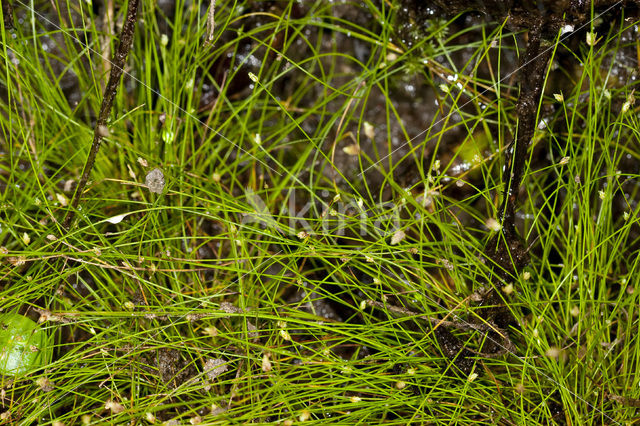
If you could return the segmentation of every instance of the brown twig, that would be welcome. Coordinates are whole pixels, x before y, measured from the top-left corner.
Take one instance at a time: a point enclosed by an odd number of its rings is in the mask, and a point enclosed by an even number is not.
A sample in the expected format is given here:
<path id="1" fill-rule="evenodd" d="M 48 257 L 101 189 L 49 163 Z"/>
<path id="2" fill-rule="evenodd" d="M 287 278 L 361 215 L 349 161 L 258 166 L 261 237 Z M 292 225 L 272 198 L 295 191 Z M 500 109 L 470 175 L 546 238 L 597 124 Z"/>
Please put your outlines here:
<path id="1" fill-rule="evenodd" d="M 105 10 L 103 16 L 103 27 L 104 35 L 102 41 L 102 50 L 101 55 L 102 59 L 103 71 L 105 74 L 111 71 L 111 63 L 109 59 L 111 55 L 111 46 L 109 34 L 113 32 L 114 20 L 114 0 L 107 0 L 104 6 Z M 101 87 L 104 91 L 105 87 L 103 83 Z"/>
<path id="2" fill-rule="evenodd" d="M 519 71 L 520 81 L 520 94 L 516 106 L 518 121 L 517 134 L 511 145 L 506 152 L 507 157 L 503 180 L 507 183 L 503 200 L 503 227 L 508 239 L 515 234 L 515 214 L 517 207 L 517 195 L 520 189 L 529 152 L 529 146 L 533 137 L 536 126 L 537 108 L 541 97 L 546 71 L 553 50 L 541 44 L 541 27 L 538 25 L 529 32 L 529 41 L 522 67 Z"/>
<path id="3" fill-rule="evenodd" d="M 206 30 L 205 41 L 204 45 L 207 46 L 211 44 L 214 40 L 215 22 L 215 0 L 210 0 L 209 10 L 208 11 L 206 25 Z"/>
<path id="4" fill-rule="evenodd" d="M 463 349 L 470 354 L 480 356 L 486 358 L 496 358 L 515 351 L 515 346 L 506 332 L 498 329 L 491 324 L 477 324 L 469 322 L 455 321 L 448 321 L 443 319 L 433 318 L 426 315 L 421 315 L 405 308 L 367 299 L 366 303 L 370 306 L 386 311 L 405 316 L 411 316 L 425 320 L 432 324 L 434 331 L 439 340 L 447 340 L 449 351 L 451 356 L 462 356 L 458 353 Z M 490 352 L 483 352 L 467 348 L 456 338 L 451 333 L 438 328 L 441 326 L 448 328 L 454 328 L 465 331 L 476 331 L 483 332 L 486 337 L 490 340 L 497 349 Z M 493 337 L 488 334 L 493 332 Z"/>
<path id="5" fill-rule="evenodd" d="M 487 247 L 487 255 L 496 267 L 493 271 L 504 281 L 512 281 L 514 277 L 518 275 L 522 267 L 528 263 L 528 248 L 517 234 L 515 222 L 518 205 L 517 198 L 520 191 L 526 165 L 529 155 L 529 147 L 533 138 L 536 127 L 538 105 L 540 101 L 546 73 L 553 50 L 542 43 L 543 37 L 541 24 L 537 24 L 529 32 L 528 46 L 518 73 L 520 84 L 520 91 L 516 107 L 518 121 L 517 132 L 513 140 L 506 150 L 506 164 L 503 174 L 503 180 L 505 184 L 501 213 L 502 229 L 489 243 Z M 501 304 L 498 297 L 494 294 L 489 304 Z M 514 322 L 510 319 L 506 322 Z"/>
<path id="6" fill-rule="evenodd" d="M 72 198 L 71 205 L 63 222 L 63 227 L 68 228 L 75 215 L 78 204 L 81 198 L 97 156 L 103 138 L 106 132 L 106 125 L 119 84 L 120 78 L 124 70 L 125 63 L 132 44 L 137 18 L 138 0 L 130 0 L 128 5 L 127 12 L 123 27 L 121 32 L 119 45 L 114 54 L 108 82 L 105 89 L 101 106 L 97 121 L 94 128 L 94 136 L 90 152 L 84 166 L 81 178 Z"/>

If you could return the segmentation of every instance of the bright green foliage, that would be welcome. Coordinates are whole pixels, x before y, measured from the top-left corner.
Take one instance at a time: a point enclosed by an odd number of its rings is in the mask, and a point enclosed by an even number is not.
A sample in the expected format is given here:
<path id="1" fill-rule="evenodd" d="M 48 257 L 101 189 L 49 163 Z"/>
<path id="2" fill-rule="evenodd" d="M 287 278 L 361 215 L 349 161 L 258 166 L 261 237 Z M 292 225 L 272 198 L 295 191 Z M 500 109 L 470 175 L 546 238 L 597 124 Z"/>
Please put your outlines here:
<path id="1" fill-rule="evenodd" d="M 599 43 L 589 47 L 582 32 L 551 41 L 558 54 L 550 68 L 519 198 L 519 233 L 531 248 L 531 262 L 503 299 L 520 326 L 512 331 L 513 353 L 478 361 L 472 374 L 462 377 L 443 373 L 452 361 L 435 336 L 432 319 L 478 323 L 486 306 L 475 303 L 477 292 L 494 284 L 484 248 L 496 233 L 485 225 L 500 217 L 505 152 L 517 131 L 517 72 L 526 38 L 505 29 L 506 22 L 489 22 L 468 14 L 426 24 L 403 43 L 397 24 L 415 25 L 401 16 L 401 1 L 216 1 L 214 40 L 205 45 L 208 1 L 177 1 L 170 14 L 160 10 L 165 1 L 140 1 L 140 21 L 99 154 L 71 229 L 60 227 L 89 152 L 96 117 L 127 1 L 13 1 L 17 29 L 0 32 L 0 307 L 5 313 L 37 308 L 52 313 L 45 332 L 56 339 L 56 362 L 37 365 L 47 376 L 3 380 L 5 424 L 285 424 L 564 424 L 623 424 L 636 421 L 640 388 L 640 104 L 621 106 L 640 91 L 637 74 L 635 18 L 606 16 L 596 21 L 615 26 L 580 30 L 598 32 Z M 472 351 L 490 342 L 483 331 L 451 329 Z M 145 177 L 158 167 L 166 179 L 162 194 L 149 192 Z M 391 304 L 415 313 L 400 316 Z M 374 309 L 369 300 L 388 306 Z"/>

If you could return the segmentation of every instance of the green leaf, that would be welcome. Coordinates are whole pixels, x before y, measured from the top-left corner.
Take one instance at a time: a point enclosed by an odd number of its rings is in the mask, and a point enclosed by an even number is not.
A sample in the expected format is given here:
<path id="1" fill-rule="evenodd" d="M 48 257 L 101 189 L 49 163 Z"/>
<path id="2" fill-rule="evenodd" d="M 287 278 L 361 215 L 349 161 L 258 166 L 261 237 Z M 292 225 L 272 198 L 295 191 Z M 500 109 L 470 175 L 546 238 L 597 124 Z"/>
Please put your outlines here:
<path id="1" fill-rule="evenodd" d="M 13 313 L 8 313 L 0 316 L 0 373 L 7 375 L 19 375 L 27 373 L 46 364 L 50 360 L 51 349 L 46 331 L 41 328 L 38 324 L 25 316 Z"/>

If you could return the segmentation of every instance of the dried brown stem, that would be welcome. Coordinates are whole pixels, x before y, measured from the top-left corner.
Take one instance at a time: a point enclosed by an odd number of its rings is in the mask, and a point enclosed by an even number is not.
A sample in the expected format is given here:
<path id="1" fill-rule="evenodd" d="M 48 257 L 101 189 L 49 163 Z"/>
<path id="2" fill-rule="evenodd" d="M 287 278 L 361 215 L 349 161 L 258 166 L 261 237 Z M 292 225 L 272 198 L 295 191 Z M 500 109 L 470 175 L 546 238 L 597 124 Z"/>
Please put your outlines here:
<path id="1" fill-rule="evenodd" d="M 89 155 L 84 166 L 81 178 L 74 193 L 71 203 L 71 207 L 68 211 L 63 223 L 64 228 L 68 228 L 75 215 L 79 202 L 81 198 L 97 156 L 105 131 L 107 122 L 125 65 L 126 60 L 132 44 L 135 29 L 135 25 L 137 21 L 138 0 L 130 0 L 128 5 L 127 12 L 120 37 L 120 42 L 111 62 L 111 68 L 108 82 L 105 89 L 99 114 L 95 125 L 93 141 Z"/>
<path id="2" fill-rule="evenodd" d="M 528 249 L 516 232 L 515 219 L 518 206 L 517 200 L 524 174 L 525 168 L 529 155 L 529 148 L 536 128 L 538 107 L 541 97 L 546 73 L 553 49 L 543 44 L 542 25 L 536 25 L 529 32 L 529 43 L 519 71 L 520 91 L 516 107 L 518 121 L 517 132 L 512 142 L 506 151 L 506 165 L 504 170 L 503 179 L 505 185 L 502 208 L 502 231 L 495 236 L 489 243 L 487 247 L 487 256 L 495 266 L 495 274 L 504 281 L 511 281 L 528 261 Z M 492 297 L 491 303 L 499 302 L 499 297 Z"/>
<path id="3" fill-rule="evenodd" d="M 471 356 L 480 356 L 486 358 L 496 358 L 514 351 L 515 347 L 506 332 L 498 329 L 491 324 L 477 324 L 468 322 L 456 321 L 449 321 L 418 314 L 412 311 L 402 307 L 386 304 L 369 299 L 365 302 L 370 306 L 400 315 L 411 316 L 425 320 L 432 324 L 435 335 L 443 348 L 447 356 L 465 358 Z M 478 351 L 471 349 L 465 347 L 460 340 L 448 332 L 447 328 L 454 328 L 466 331 L 478 331 L 484 333 L 492 344 L 491 347 L 493 350 L 489 352 Z"/>
<path id="4" fill-rule="evenodd" d="M 215 0 L 210 0 L 209 10 L 208 11 L 206 25 L 205 46 L 209 45 L 213 42 L 214 38 L 215 24 Z"/>
<path id="5" fill-rule="evenodd" d="M 551 48 L 543 46 L 541 42 L 540 26 L 536 26 L 529 34 L 529 42 L 521 69 L 519 70 L 520 80 L 520 94 L 516 106 L 518 121 L 517 134 L 511 145 L 507 150 L 506 164 L 503 179 L 507 184 L 504 195 L 503 204 L 503 227 L 508 238 L 515 235 L 515 214 L 517 206 L 517 197 L 523 177 L 528 154 L 528 150 L 536 128 L 537 109 L 542 92 L 546 72 L 552 52 Z"/>

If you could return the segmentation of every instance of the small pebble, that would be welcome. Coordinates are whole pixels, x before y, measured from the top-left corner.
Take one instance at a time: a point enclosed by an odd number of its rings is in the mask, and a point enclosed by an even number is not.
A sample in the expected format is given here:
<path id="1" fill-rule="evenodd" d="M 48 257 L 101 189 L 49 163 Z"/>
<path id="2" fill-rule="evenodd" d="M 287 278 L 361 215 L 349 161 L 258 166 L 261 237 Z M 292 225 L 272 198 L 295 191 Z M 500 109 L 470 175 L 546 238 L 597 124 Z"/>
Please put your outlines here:
<path id="1" fill-rule="evenodd" d="M 163 191 L 165 184 L 165 178 L 163 172 L 159 168 L 155 168 L 149 172 L 146 176 L 145 183 L 149 190 L 154 193 L 161 194 Z"/>
<path id="2" fill-rule="evenodd" d="M 204 371 L 209 380 L 213 380 L 228 370 L 228 366 L 226 361 L 219 358 L 213 359 L 209 358 L 204 365 Z"/>

